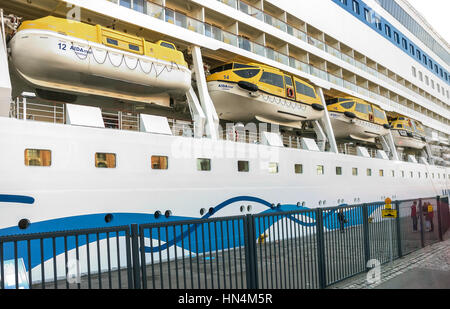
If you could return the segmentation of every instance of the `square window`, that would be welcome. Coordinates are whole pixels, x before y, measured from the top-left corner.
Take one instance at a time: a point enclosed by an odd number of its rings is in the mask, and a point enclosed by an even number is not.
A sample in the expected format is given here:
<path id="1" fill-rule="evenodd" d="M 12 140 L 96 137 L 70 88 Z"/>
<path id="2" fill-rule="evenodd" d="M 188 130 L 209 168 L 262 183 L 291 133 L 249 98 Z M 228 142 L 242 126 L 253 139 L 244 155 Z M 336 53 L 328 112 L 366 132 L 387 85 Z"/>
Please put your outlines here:
<path id="1" fill-rule="evenodd" d="M 372 176 L 372 170 L 371 169 L 367 169 L 367 176 Z"/>
<path id="2" fill-rule="evenodd" d="M 47 166 L 45 167 L 51 166 L 51 152 L 50 150 L 30 149 L 26 149 L 24 154 L 25 160 L 25 165 L 28 166 Z"/>
<path id="3" fill-rule="evenodd" d="M 392 177 L 395 177 L 395 171 L 393 169 L 391 172 Z"/>
<path id="4" fill-rule="evenodd" d="M 116 154 L 112 153 L 96 153 L 95 156 L 95 166 L 98 168 L 116 168 Z"/>
<path id="5" fill-rule="evenodd" d="M 238 161 L 238 172 L 249 172 L 249 161 Z"/>
<path id="6" fill-rule="evenodd" d="M 168 157 L 166 156 L 152 156 L 151 159 L 151 165 L 152 169 L 159 170 L 167 170 L 168 168 Z"/>
<path id="7" fill-rule="evenodd" d="M 303 165 L 301 164 L 295 164 L 295 173 L 298 174 L 303 174 Z"/>
<path id="8" fill-rule="evenodd" d="M 268 167 L 270 175 L 271 174 L 277 174 L 279 171 L 279 164 L 275 162 L 270 162 Z"/>
<path id="9" fill-rule="evenodd" d="M 211 159 L 199 158 L 197 160 L 197 170 L 200 171 L 211 171 Z"/>
<path id="10" fill-rule="evenodd" d="M 358 176 L 358 168 L 352 168 L 352 175 L 354 176 Z"/>
<path id="11" fill-rule="evenodd" d="M 379 170 L 379 175 L 380 177 L 384 177 L 384 170 Z"/>
<path id="12" fill-rule="evenodd" d="M 317 175 L 324 175 L 324 166 L 322 165 L 318 165 L 317 168 Z"/>
<path id="13" fill-rule="evenodd" d="M 336 175 L 342 175 L 342 167 L 336 167 Z"/>

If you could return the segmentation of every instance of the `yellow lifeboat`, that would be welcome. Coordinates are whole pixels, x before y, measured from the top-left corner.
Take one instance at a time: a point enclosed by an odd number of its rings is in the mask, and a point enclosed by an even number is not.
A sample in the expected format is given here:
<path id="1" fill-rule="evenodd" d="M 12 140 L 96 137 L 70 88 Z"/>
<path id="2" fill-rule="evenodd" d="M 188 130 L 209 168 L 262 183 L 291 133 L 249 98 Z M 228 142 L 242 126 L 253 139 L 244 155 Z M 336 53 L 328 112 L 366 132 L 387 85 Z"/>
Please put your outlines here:
<path id="1" fill-rule="evenodd" d="M 401 115 L 396 116 L 391 118 L 390 123 L 392 127 L 392 132 L 393 136 L 396 146 L 406 148 L 419 149 L 423 149 L 426 145 L 425 131 L 421 123 L 417 121 Z"/>
<path id="2" fill-rule="evenodd" d="M 366 142 L 375 143 L 375 138 L 388 134 L 390 127 L 385 111 L 379 107 L 357 98 L 351 97 L 328 99 L 327 102 L 327 107 L 336 138 L 341 139 L 349 139 L 358 140 Z"/>
<path id="3" fill-rule="evenodd" d="M 256 120 L 297 128 L 301 128 L 301 121 L 321 119 L 324 112 L 324 107 L 313 86 L 295 76 L 284 73 L 276 68 L 254 63 L 243 64 L 239 63 L 229 63 L 211 70 L 207 79 L 209 92 L 220 118 L 231 121 L 239 121 L 248 122 Z"/>
<path id="4" fill-rule="evenodd" d="M 110 29 L 99 25 L 95 26 L 87 24 L 49 16 L 36 20 L 23 22 L 10 42 L 11 54 L 13 67 L 19 76 L 37 90 L 38 95 L 52 99 L 52 94 L 59 93 L 68 93 L 74 95 L 65 98 L 75 97 L 79 94 L 86 95 L 90 94 L 133 101 L 152 103 L 151 96 L 162 93 L 175 94 L 185 94 L 191 86 L 191 72 L 188 67 L 181 52 L 176 50 L 174 44 L 163 41 L 151 43 L 142 38 Z M 64 96 L 55 95 L 60 99 Z"/>

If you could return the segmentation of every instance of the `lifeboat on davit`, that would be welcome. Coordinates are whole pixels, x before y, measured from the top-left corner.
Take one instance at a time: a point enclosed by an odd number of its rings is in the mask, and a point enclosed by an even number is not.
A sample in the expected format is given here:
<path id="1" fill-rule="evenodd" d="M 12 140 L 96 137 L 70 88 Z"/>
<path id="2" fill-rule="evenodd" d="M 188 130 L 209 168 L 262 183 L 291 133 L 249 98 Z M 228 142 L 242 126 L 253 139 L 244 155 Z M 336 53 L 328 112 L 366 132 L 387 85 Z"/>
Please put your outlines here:
<path id="1" fill-rule="evenodd" d="M 390 118 L 390 123 L 392 127 L 392 133 L 396 146 L 406 148 L 419 149 L 423 149 L 426 145 L 425 132 L 421 123 L 415 120 L 400 115 Z"/>
<path id="2" fill-rule="evenodd" d="M 211 75 L 207 76 L 208 89 L 220 118 L 226 120 L 248 122 L 256 120 L 268 123 L 272 123 L 295 128 L 301 128 L 301 121 L 320 119 L 324 113 L 324 107 L 313 86 L 295 76 L 286 74 L 279 70 L 265 65 L 251 63 L 247 64 L 231 63 L 220 66 L 210 71 Z"/>
<path id="3" fill-rule="evenodd" d="M 375 138 L 388 134 L 390 127 L 385 111 L 377 106 L 360 99 L 351 97 L 344 98 L 338 98 L 327 100 L 327 108 L 335 135 L 336 139 L 350 139 L 373 143 L 375 143 Z"/>
<path id="4" fill-rule="evenodd" d="M 185 94 L 191 88 L 191 72 L 188 67 L 181 52 L 176 50 L 175 44 L 163 41 L 151 43 L 142 38 L 110 29 L 99 25 L 95 26 L 50 16 L 36 20 L 23 22 L 10 42 L 12 63 L 15 70 L 20 77 L 37 90 L 37 94 L 47 99 L 73 99 L 80 94 L 86 95 L 90 94 L 133 101 L 152 103 L 151 96 L 157 94 L 165 93 L 172 94 Z M 62 92 L 71 95 L 61 95 Z"/>

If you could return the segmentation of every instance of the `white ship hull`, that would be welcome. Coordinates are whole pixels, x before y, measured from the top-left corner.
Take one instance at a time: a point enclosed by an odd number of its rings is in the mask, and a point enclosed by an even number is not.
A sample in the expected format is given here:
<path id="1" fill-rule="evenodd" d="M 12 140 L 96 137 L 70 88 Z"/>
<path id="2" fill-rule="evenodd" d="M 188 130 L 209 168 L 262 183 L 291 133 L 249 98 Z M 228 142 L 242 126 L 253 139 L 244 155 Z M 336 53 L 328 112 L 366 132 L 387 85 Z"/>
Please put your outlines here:
<path id="1" fill-rule="evenodd" d="M 189 69 L 180 65 L 107 47 L 103 45 L 48 31 L 38 30 L 24 30 L 15 35 L 10 43 L 12 55 L 12 64 L 19 76 L 36 88 L 86 95 L 91 94 L 119 99 L 141 102 L 152 103 L 152 95 L 163 93 L 186 94 L 191 86 L 191 73 Z"/>
<path id="2" fill-rule="evenodd" d="M 296 102 L 271 95 L 260 91 L 252 92 L 240 88 L 236 83 L 212 81 L 208 83 L 208 89 L 220 119 L 234 121 L 251 122 L 256 119 L 261 121 L 284 125 L 297 128 L 301 128 L 301 121 L 310 120 L 316 120 L 321 118 L 324 112 L 316 110 L 309 105 Z"/>
<path id="3" fill-rule="evenodd" d="M 341 113 L 329 112 L 330 118 L 335 136 L 338 139 L 354 139 L 363 141 L 373 143 L 375 142 L 375 138 L 388 134 L 389 130 L 380 125 L 370 122 L 355 118 L 356 119 L 351 119 L 347 117 Z"/>

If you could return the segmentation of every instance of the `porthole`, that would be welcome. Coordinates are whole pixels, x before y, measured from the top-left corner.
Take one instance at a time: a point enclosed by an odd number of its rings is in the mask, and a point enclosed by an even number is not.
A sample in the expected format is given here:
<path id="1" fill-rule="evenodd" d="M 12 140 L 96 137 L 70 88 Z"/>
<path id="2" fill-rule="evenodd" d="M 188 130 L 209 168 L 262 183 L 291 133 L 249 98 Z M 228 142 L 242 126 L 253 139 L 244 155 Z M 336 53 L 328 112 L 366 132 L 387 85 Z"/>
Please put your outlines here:
<path id="1" fill-rule="evenodd" d="M 247 211 L 250 212 L 251 212 L 252 208 L 252 206 L 250 205 L 247 206 Z"/>
<path id="2" fill-rule="evenodd" d="M 31 222 L 27 219 L 21 219 L 18 224 L 18 226 L 21 230 L 25 230 L 26 229 L 30 226 Z"/>
<path id="3" fill-rule="evenodd" d="M 104 219 L 106 223 L 110 223 L 113 219 L 113 215 L 111 214 L 107 214 Z"/>
<path id="4" fill-rule="evenodd" d="M 155 219 L 157 219 L 161 216 L 161 212 L 160 211 L 156 211 L 154 214 Z"/>
<path id="5" fill-rule="evenodd" d="M 322 201 L 320 201 L 318 203 L 320 207 L 322 205 Z"/>
<path id="6" fill-rule="evenodd" d="M 281 208 L 281 204 L 279 202 L 277 205 L 277 208 Z"/>
<path id="7" fill-rule="evenodd" d="M 240 212 L 243 213 L 245 210 L 245 206 L 242 205 L 240 208 Z"/>
<path id="8" fill-rule="evenodd" d="M 165 217 L 168 218 L 172 215 L 172 212 L 169 210 L 168 209 L 165 213 Z"/>
<path id="9" fill-rule="evenodd" d="M 272 210 L 273 209 L 275 208 L 275 204 L 272 203 L 271 206 Z"/>
<path id="10" fill-rule="evenodd" d="M 303 208 L 306 204 L 305 202 L 302 202 L 302 203 Z"/>
<path id="11" fill-rule="evenodd" d="M 301 205 L 301 203 L 299 202 L 297 202 L 297 207 L 300 207 Z"/>
<path id="12" fill-rule="evenodd" d="M 205 214 L 206 210 L 207 209 L 202 208 L 201 210 L 200 208 L 200 215 L 203 216 Z"/>
<path id="13" fill-rule="evenodd" d="M 326 200 L 324 200 L 323 203 L 324 207 L 326 204 Z"/>
<path id="14" fill-rule="evenodd" d="M 210 215 L 214 214 L 214 208 L 210 208 L 209 210 L 209 214 L 212 214 Z"/>

